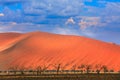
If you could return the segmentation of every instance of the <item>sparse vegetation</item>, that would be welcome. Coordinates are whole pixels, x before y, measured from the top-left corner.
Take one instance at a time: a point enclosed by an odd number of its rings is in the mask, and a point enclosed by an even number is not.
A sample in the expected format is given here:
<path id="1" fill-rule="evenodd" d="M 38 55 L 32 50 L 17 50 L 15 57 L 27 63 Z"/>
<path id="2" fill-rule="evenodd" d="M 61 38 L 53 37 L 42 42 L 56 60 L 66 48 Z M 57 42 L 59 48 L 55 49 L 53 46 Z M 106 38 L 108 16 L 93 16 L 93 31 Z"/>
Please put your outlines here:
<path id="1" fill-rule="evenodd" d="M 89 65 L 91 64 L 86 64 L 76 65 L 76 64 L 72 66 L 71 66 L 70 70 L 67 70 L 66 67 L 70 65 L 68 64 L 64 64 L 66 65 L 61 64 L 57 64 L 51 65 L 52 64 L 48 65 L 40 65 L 36 67 L 37 68 L 32 70 L 30 67 L 30 69 L 26 68 L 23 66 L 19 67 L 21 66 L 17 66 L 11 67 L 7 70 L 9 71 L 0 71 L 0 80 L 74 80 L 78 79 L 83 80 L 87 79 L 98 80 L 120 80 L 120 73 L 118 72 L 114 72 L 114 70 L 112 69 L 106 68 L 108 67 L 104 65 L 96 64 L 95 66 Z M 48 71 L 49 67 L 54 68 L 50 70 L 49 69 Z"/>

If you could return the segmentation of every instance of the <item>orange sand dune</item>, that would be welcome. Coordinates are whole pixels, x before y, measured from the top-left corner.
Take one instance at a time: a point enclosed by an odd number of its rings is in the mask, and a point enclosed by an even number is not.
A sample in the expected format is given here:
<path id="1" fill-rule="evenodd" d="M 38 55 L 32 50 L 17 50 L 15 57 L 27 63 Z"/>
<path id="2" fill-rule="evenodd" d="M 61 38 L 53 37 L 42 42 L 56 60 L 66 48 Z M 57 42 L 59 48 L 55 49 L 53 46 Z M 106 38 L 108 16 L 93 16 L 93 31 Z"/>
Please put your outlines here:
<path id="1" fill-rule="evenodd" d="M 20 36 L 21 35 L 23 34 L 17 33 L 0 33 L 0 46 L 7 44 L 12 41 L 16 38 Z"/>
<path id="2" fill-rule="evenodd" d="M 1 38 L 3 38 L 7 39 L 7 41 L 13 40 L 15 41 L 11 43 L 12 45 L 8 47 L 8 45 L 6 45 L 3 47 L 5 48 L 0 50 L 0 69 L 6 69 L 10 67 L 10 65 L 14 66 L 17 65 L 21 66 L 30 67 L 30 66 L 34 68 L 39 65 L 46 64 L 44 65 L 55 64 L 59 64 L 59 63 L 63 65 L 69 64 L 69 66 L 66 66 L 66 69 L 70 69 L 73 65 L 88 64 L 94 65 L 99 64 L 105 65 L 109 68 L 111 69 L 120 70 L 120 46 L 115 44 L 108 43 L 92 39 L 80 36 L 61 35 L 48 33 L 42 32 L 30 32 L 32 33 L 20 34 L 14 34 L 14 36 L 11 36 L 11 34 L 4 35 L 0 34 L 0 45 L 2 41 L 3 42 Z"/>

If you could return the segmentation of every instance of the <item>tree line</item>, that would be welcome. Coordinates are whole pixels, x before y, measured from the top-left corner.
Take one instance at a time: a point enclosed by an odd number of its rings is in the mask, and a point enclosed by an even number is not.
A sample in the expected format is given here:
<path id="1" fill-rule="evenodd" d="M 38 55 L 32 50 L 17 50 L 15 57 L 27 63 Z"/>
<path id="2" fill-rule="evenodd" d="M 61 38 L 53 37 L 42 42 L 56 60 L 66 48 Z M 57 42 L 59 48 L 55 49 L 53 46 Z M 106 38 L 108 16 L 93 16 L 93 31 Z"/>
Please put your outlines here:
<path id="1" fill-rule="evenodd" d="M 79 65 L 75 64 L 71 66 L 69 63 L 65 64 L 58 63 L 56 64 L 52 64 L 44 65 L 46 64 L 42 65 L 39 65 L 33 68 L 32 66 L 30 67 L 19 66 L 19 65 L 9 67 L 7 71 L 8 74 L 12 73 L 11 72 L 15 74 L 16 75 L 18 71 L 21 75 L 24 75 L 25 72 L 31 72 L 33 74 L 40 75 L 45 73 L 49 73 L 47 72 L 52 73 L 58 74 L 63 73 L 82 73 L 80 74 L 87 73 L 85 74 L 94 73 L 98 74 L 103 73 L 110 72 L 114 72 L 114 69 L 110 69 L 105 65 L 97 64 L 93 66 L 94 65 L 88 64 L 83 64 Z M 68 66 L 69 68 L 70 69 L 67 68 Z"/>

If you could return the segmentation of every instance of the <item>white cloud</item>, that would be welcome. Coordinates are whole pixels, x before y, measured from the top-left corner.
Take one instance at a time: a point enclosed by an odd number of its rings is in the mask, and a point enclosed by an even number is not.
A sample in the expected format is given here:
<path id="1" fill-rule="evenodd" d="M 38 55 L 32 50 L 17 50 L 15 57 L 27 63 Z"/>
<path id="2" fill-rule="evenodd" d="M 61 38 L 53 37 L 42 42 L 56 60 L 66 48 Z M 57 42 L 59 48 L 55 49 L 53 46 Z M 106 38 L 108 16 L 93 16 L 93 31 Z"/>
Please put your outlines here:
<path id="1" fill-rule="evenodd" d="M 94 34 L 96 33 L 89 30 L 82 31 L 80 30 L 76 30 L 71 28 L 67 28 L 63 27 L 65 28 L 61 27 L 57 27 L 51 32 L 53 33 L 65 35 L 72 35 L 85 36 L 93 38 L 95 38 L 97 34 Z"/>
<path id="2" fill-rule="evenodd" d="M 50 14 L 55 14 L 64 16 L 73 15 L 77 15 L 81 10 L 84 5 L 84 1 L 80 0 L 74 0 L 76 1 L 70 0 L 45 0 L 47 1 L 41 0 L 31 0 L 27 3 L 25 3 L 23 7 L 24 7 L 24 9 L 25 13 L 29 13 L 30 15 L 30 13 L 35 14 L 44 14 L 44 15 L 49 13 Z"/>
<path id="3" fill-rule="evenodd" d="M 120 12 L 120 2 L 115 3 L 117 2 L 107 2 L 106 7 L 106 9 L 108 9 L 112 11 L 114 11 L 117 12 L 115 11 Z"/>
<path id="4" fill-rule="evenodd" d="M 0 22 L 0 32 L 9 32 L 13 31 L 11 32 L 15 31 L 19 32 L 17 31 L 21 32 L 25 32 L 30 31 L 31 27 L 32 29 L 33 30 L 38 30 L 38 28 L 39 28 L 44 25 L 30 23 L 23 23 L 9 22 Z"/>
<path id="5" fill-rule="evenodd" d="M 52 32 L 57 34 L 70 35 L 80 35 L 78 31 L 72 29 L 66 28 L 56 27 Z"/>
<path id="6" fill-rule="evenodd" d="M 83 16 L 85 17 L 80 17 L 82 18 L 80 22 L 79 23 L 80 28 L 82 29 L 86 29 L 87 27 L 96 26 L 99 24 L 100 20 L 100 18 L 98 17 L 89 17 Z"/>
<path id="7" fill-rule="evenodd" d="M 120 23 L 120 16 L 106 16 L 102 19 L 108 24 L 111 23 L 116 22 Z"/>
<path id="8" fill-rule="evenodd" d="M 0 13 L 0 16 L 4 16 L 4 14 L 2 13 Z"/>
<path id="9" fill-rule="evenodd" d="M 110 24 L 115 22 L 116 23 L 120 23 L 120 16 L 74 16 L 76 17 L 72 17 L 68 19 L 65 23 L 66 24 L 76 24 L 73 26 L 79 26 L 81 30 L 86 30 L 87 28 L 91 28 L 104 27 Z"/>
<path id="10" fill-rule="evenodd" d="M 66 24 L 75 24 L 75 22 L 73 18 L 72 17 L 68 19 L 65 23 Z"/>
<path id="11" fill-rule="evenodd" d="M 15 22 L 11 22 L 12 25 L 16 25 L 18 23 Z"/>
<path id="12" fill-rule="evenodd" d="M 107 25 L 106 24 L 101 22 L 101 17 L 97 17 L 91 16 L 92 17 L 86 16 L 80 16 L 81 19 L 79 23 L 78 24 L 82 30 L 83 30 L 89 27 L 99 27 Z"/>

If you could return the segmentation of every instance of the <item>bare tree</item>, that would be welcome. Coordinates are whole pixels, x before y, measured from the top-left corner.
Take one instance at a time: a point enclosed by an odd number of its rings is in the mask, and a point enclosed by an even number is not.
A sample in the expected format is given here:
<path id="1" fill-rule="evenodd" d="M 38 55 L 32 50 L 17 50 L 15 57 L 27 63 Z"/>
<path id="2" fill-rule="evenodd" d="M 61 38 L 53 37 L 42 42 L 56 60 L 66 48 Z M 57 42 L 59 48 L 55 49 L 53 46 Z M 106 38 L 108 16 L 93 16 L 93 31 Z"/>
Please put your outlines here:
<path id="1" fill-rule="evenodd" d="M 40 65 L 36 67 L 37 75 L 41 75 L 43 71 L 44 72 L 45 71 L 49 68 L 50 64 L 48 65 L 42 65 L 44 66 Z"/>
<path id="2" fill-rule="evenodd" d="M 82 74 L 84 71 L 85 65 L 84 64 L 80 64 L 82 65 L 78 66 L 78 68 L 81 72 Z"/>
<path id="3" fill-rule="evenodd" d="M 86 64 L 85 67 L 86 73 L 88 74 L 92 68 L 92 65 L 88 64 Z"/>
<path id="4" fill-rule="evenodd" d="M 103 65 L 102 68 L 104 73 L 108 72 L 108 69 L 106 65 Z"/>
<path id="5" fill-rule="evenodd" d="M 77 68 L 77 65 L 75 64 L 71 67 L 71 71 L 74 71 L 74 74 Z"/>
<path id="6" fill-rule="evenodd" d="M 25 67 L 24 66 L 20 66 L 18 69 L 21 73 L 21 75 L 24 75 Z"/>
<path id="7" fill-rule="evenodd" d="M 39 76 L 42 72 L 42 65 L 41 67 L 40 65 L 36 67 L 37 76 L 38 74 Z"/>
<path id="8" fill-rule="evenodd" d="M 55 69 L 58 75 L 58 73 L 59 73 L 61 68 L 61 64 L 60 63 L 58 64 L 54 64 L 53 66 Z"/>
<path id="9" fill-rule="evenodd" d="M 66 73 L 67 68 L 70 64 L 71 63 L 68 63 L 61 65 L 60 69 L 62 73 L 63 72 L 65 71 Z"/>
<path id="10" fill-rule="evenodd" d="M 102 65 L 100 64 L 96 64 L 95 67 L 97 74 L 101 74 L 100 73 L 102 69 Z"/>
<path id="11" fill-rule="evenodd" d="M 43 65 L 42 72 L 46 71 L 51 65 L 52 64 L 47 64 L 49 65 Z"/>

